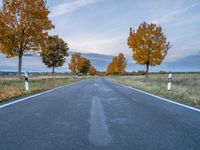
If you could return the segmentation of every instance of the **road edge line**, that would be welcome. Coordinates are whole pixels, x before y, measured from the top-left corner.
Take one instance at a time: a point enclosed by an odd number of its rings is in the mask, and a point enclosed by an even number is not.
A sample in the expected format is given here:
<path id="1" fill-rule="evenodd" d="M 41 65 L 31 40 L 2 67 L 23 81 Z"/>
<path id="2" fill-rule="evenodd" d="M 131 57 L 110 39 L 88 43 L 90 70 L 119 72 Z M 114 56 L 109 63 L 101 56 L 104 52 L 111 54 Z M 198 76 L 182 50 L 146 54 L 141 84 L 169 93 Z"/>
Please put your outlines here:
<path id="1" fill-rule="evenodd" d="M 130 89 L 134 90 L 147 95 L 157 98 L 161 100 L 166 101 L 170 103 L 171 103 L 184 107 L 195 111 L 200 112 L 200 109 L 190 106 L 189 106 L 185 104 L 179 103 L 169 99 L 165 98 L 152 94 L 148 92 L 146 92 L 142 90 L 140 90 L 136 88 L 126 85 L 119 83 L 116 82 L 109 79 L 108 80 L 118 85 L 123 86 Z"/>
<path id="2" fill-rule="evenodd" d="M 27 97 L 16 100 L 15 101 L 9 102 L 5 104 L 0 105 L 0 109 L 4 108 L 17 103 L 20 102 L 24 101 L 28 99 L 29 99 L 42 95 L 49 93 L 58 89 L 62 88 L 66 86 L 70 86 L 78 83 L 82 81 L 84 80 L 82 80 L 80 81 L 69 84 L 66 84 L 52 89 L 38 93 Z"/>

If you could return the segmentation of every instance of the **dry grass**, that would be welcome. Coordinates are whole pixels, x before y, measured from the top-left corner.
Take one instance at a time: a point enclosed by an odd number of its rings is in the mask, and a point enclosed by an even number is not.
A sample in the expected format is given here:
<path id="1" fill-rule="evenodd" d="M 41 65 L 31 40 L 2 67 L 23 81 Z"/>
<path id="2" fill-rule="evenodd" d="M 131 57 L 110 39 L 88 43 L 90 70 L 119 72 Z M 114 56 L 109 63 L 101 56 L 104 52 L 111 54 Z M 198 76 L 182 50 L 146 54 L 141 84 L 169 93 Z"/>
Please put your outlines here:
<path id="1" fill-rule="evenodd" d="M 138 88 L 151 93 L 167 98 L 183 103 L 190 105 L 197 106 L 195 107 L 200 107 L 200 74 L 174 74 L 173 77 L 172 85 L 172 89 L 171 91 L 167 91 L 167 74 L 153 74 L 147 79 L 143 76 L 116 76 L 108 77 L 114 81 L 131 86 L 137 88 Z"/>
<path id="2" fill-rule="evenodd" d="M 54 88 L 60 86 L 67 84 L 68 84 L 82 80 L 87 78 L 89 77 L 77 77 L 79 78 L 71 77 L 59 77 L 57 76 L 52 78 L 52 77 L 39 76 L 37 77 L 33 77 L 29 79 L 29 86 L 30 90 L 27 92 L 25 91 L 24 86 L 24 81 L 22 80 L 18 80 L 15 78 L 0 78 L 0 102 L 2 102 L 16 97 L 28 94 L 36 93 L 39 92 Z"/>

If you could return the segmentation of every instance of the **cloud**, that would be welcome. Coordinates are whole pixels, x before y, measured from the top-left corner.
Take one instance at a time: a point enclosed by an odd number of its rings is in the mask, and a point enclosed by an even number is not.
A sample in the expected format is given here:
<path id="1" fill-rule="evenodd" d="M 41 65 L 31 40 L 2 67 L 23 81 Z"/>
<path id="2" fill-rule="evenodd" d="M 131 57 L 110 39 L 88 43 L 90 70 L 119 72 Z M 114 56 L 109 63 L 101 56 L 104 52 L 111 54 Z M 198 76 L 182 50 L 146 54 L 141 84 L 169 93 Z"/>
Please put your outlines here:
<path id="1" fill-rule="evenodd" d="M 191 43 L 186 45 L 185 43 L 185 45 L 181 47 L 182 46 L 177 46 L 169 50 L 169 52 L 166 58 L 166 61 L 169 62 L 174 62 L 179 60 L 180 59 L 187 57 L 191 55 L 196 55 L 200 53 L 200 42 L 194 42 L 196 43 Z"/>
<path id="2" fill-rule="evenodd" d="M 200 51 L 200 45 L 199 40 L 200 39 L 196 38 L 199 33 L 197 29 L 196 31 L 197 26 L 196 26 L 199 21 L 200 16 L 198 15 L 190 15 L 196 13 L 195 7 L 196 8 L 198 8 L 200 4 L 200 1 L 197 1 L 197 2 L 190 4 L 186 6 L 186 3 L 177 3 L 177 5 L 174 5 L 173 9 L 168 10 L 166 14 L 166 10 L 165 14 L 159 17 L 159 16 L 156 17 L 151 19 L 150 22 L 155 22 L 159 24 L 163 25 L 169 40 L 172 44 L 173 45 L 168 54 L 165 60 L 165 61 L 170 62 L 174 62 L 187 57 L 191 55 L 195 55 L 199 53 Z M 185 7 L 181 6 L 185 5 Z"/>
<path id="3" fill-rule="evenodd" d="M 49 15 L 52 17 L 60 16 L 61 15 L 71 12 L 75 11 L 81 8 L 81 7 L 85 7 L 86 6 L 97 2 L 101 0 L 74 0 L 74 1 L 63 3 L 65 4 L 60 4 L 56 6 L 54 6 L 51 10 L 52 13 Z"/>
<path id="4" fill-rule="evenodd" d="M 184 8 L 173 10 L 170 11 L 170 12 L 163 16 L 158 18 L 159 19 L 155 19 L 152 21 L 149 22 L 165 23 L 168 23 L 173 20 L 178 18 L 175 18 L 180 15 L 184 14 L 193 8 L 199 5 L 200 3 L 200 2 L 195 2 L 197 3 L 194 3 Z"/>
<path id="5" fill-rule="evenodd" d="M 121 36 L 109 36 L 103 35 L 105 36 L 99 36 L 93 37 L 95 36 L 85 37 L 77 37 L 74 39 L 70 38 L 72 39 L 68 40 L 65 38 L 68 43 L 69 43 L 69 47 L 75 51 L 85 52 L 94 53 L 99 53 L 104 54 L 101 52 L 105 52 L 105 54 L 109 54 L 111 55 L 113 54 L 124 50 L 124 45 L 126 45 L 126 43 L 124 41 L 127 39 Z"/>

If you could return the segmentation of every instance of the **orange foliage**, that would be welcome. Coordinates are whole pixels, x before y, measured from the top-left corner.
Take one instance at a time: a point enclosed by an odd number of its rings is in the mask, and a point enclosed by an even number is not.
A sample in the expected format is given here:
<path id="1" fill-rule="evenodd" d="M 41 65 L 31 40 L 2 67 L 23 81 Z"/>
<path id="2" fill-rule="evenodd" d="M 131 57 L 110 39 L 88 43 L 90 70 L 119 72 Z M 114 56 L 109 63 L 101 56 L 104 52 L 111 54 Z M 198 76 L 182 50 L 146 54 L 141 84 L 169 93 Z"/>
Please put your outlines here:
<path id="1" fill-rule="evenodd" d="M 47 45 L 45 39 L 47 39 L 47 31 L 54 27 L 53 26 L 51 22 L 48 18 L 49 11 L 48 10 L 45 5 L 46 5 L 44 1 L 45 0 L 36 0 L 38 1 L 32 0 L 3 0 L 3 5 L 1 10 L 0 11 L 0 45 L 4 48 L 0 50 L 8 56 L 15 56 L 20 54 L 18 53 L 24 53 L 25 50 L 38 50 L 38 47 L 41 48 Z"/>
<path id="2" fill-rule="evenodd" d="M 83 57 L 82 57 L 80 53 L 76 53 L 72 55 L 71 62 L 69 65 L 69 69 L 74 73 L 80 73 L 87 74 L 87 72 L 88 72 L 91 65 L 89 60 Z"/>
<path id="3" fill-rule="evenodd" d="M 21 73 L 21 71 L 22 57 L 25 51 L 32 50 L 41 50 L 46 49 L 46 43 L 48 35 L 47 31 L 54 27 L 51 22 L 48 18 L 49 11 L 46 7 L 46 2 L 43 0 L 2 0 L 2 7 L 0 10 L 0 46 L 1 50 L 0 51 L 8 56 L 8 57 L 19 56 L 19 73 Z"/>
<path id="4" fill-rule="evenodd" d="M 156 26 L 158 25 L 152 23 L 148 24 L 144 22 L 138 27 L 137 31 L 130 29 L 130 32 L 128 40 L 128 46 L 132 49 L 133 53 L 133 59 L 139 64 L 148 66 L 147 67 L 147 73 L 148 75 L 149 66 L 153 66 L 160 65 L 165 57 L 170 47 L 170 43 L 166 41 L 166 37 L 164 35 L 160 26 Z"/>
<path id="5" fill-rule="evenodd" d="M 92 75 L 96 75 L 97 73 L 96 69 L 92 66 L 90 66 L 89 70 L 89 74 Z"/>
<path id="6" fill-rule="evenodd" d="M 77 71 L 80 70 L 80 66 L 81 54 L 80 53 L 76 53 L 72 55 L 71 62 L 69 65 L 69 69 L 74 73 L 75 73 L 79 72 Z"/>
<path id="7" fill-rule="evenodd" d="M 109 64 L 107 69 L 106 74 L 124 74 L 125 72 L 126 64 L 126 60 L 123 54 L 124 53 L 120 53 L 118 56 L 114 57 L 113 58 L 112 62 Z"/>

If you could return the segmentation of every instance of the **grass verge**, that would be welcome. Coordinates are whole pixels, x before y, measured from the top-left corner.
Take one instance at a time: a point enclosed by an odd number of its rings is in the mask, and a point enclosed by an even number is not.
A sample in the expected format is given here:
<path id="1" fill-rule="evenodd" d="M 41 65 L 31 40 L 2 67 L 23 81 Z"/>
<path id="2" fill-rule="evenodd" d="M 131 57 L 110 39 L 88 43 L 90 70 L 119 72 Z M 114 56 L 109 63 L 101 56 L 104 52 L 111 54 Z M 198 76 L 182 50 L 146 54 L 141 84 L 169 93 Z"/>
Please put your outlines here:
<path id="1" fill-rule="evenodd" d="M 173 76 L 172 85 L 172 89 L 171 91 L 167 91 L 167 74 L 151 74 L 147 80 L 144 76 L 113 76 L 107 77 L 110 79 L 116 82 L 127 85 L 132 87 L 137 88 L 150 93 L 166 98 L 185 104 L 193 106 L 198 107 L 200 108 L 200 74 L 174 74 Z"/>
<path id="2" fill-rule="evenodd" d="M 61 78 L 53 77 L 55 78 L 49 77 L 45 79 L 43 77 L 29 78 L 29 89 L 31 89 L 27 92 L 25 91 L 24 86 L 24 81 L 22 80 L 18 80 L 14 78 L 5 79 L 1 78 L 0 81 L 0 103 L 17 97 L 25 95 L 32 94 L 55 88 L 64 85 L 69 84 L 80 81 L 81 80 L 87 79 L 89 77 L 79 77 L 77 78 L 73 77 Z"/>

